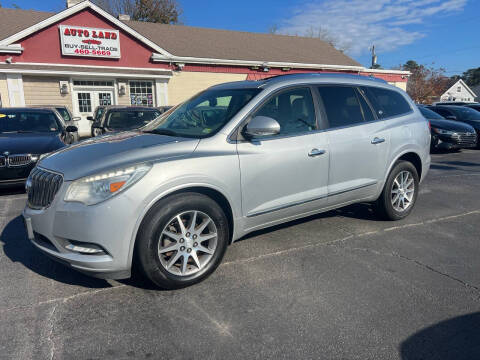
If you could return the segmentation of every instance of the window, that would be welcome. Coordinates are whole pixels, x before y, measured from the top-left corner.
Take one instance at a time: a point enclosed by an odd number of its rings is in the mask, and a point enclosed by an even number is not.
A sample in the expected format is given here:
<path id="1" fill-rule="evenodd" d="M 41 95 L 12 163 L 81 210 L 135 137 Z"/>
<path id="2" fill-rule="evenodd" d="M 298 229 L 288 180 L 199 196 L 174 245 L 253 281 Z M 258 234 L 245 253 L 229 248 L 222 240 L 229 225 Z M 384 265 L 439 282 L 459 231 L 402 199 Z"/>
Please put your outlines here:
<path id="1" fill-rule="evenodd" d="M 92 111 L 92 105 L 91 100 L 90 93 L 78 93 L 78 98 L 79 112 L 82 113 L 91 113 Z"/>
<path id="2" fill-rule="evenodd" d="M 246 88 L 244 89 L 221 89 L 205 90 L 196 96 L 171 110 L 166 112 L 142 130 L 150 133 L 167 134 L 171 135 L 194 138 L 203 138 L 208 137 L 216 133 L 226 124 L 253 98 L 262 90 L 255 88 Z"/>
<path id="3" fill-rule="evenodd" d="M 458 86 L 457 88 L 457 92 L 461 92 L 461 86 Z"/>
<path id="4" fill-rule="evenodd" d="M 98 94 L 99 100 L 99 105 L 102 106 L 108 106 L 112 105 L 112 94 L 110 93 L 100 93 Z"/>
<path id="5" fill-rule="evenodd" d="M 113 87 L 113 81 L 98 81 L 78 80 L 74 80 L 73 84 L 75 85 L 73 86 L 86 86 L 105 87 Z"/>
<path id="6" fill-rule="evenodd" d="M 385 118 L 407 114 L 412 110 L 410 106 L 403 96 L 399 92 L 391 90 L 373 87 L 365 87 L 362 88 L 365 92 L 370 102 L 376 110 L 380 118 Z"/>
<path id="7" fill-rule="evenodd" d="M 60 114 L 66 123 L 72 120 L 69 112 L 66 108 L 62 107 L 57 107 L 56 109 Z"/>
<path id="8" fill-rule="evenodd" d="M 364 122 L 364 119 L 362 115 L 362 109 L 355 89 L 351 87 L 341 86 L 322 86 L 318 88 L 326 113 L 329 123 L 329 128 L 334 128 L 355 125 Z M 370 118 L 373 118 L 373 113 Z"/>
<path id="9" fill-rule="evenodd" d="M 15 110 L 3 109 L 0 119 L 0 133 L 5 132 L 57 132 L 61 129 L 57 119 L 57 117 L 51 112 L 19 111 Z"/>
<path id="10" fill-rule="evenodd" d="M 111 110 L 107 115 L 106 126 L 107 128 L 117 130 L 126 130 L 137 129 L 146 125 L 160 115 L 160 111 L 146 110 L 142 110 L 138 111 L 136 110 Z"/>
<path id="11" fill-rule="evenodd" d="M 443 116 L 445 119 L 448 116 L 453 116 L 453 114 L 449 111 L 445 109 L 441 108 L 432 108 L 432 110 Z"/>
<path id="12" fill-rule="evenodd" d="M 130 84 L 130 91 L 131 105 L 143 106 L 154 107 L 153 96 L 153 86 L 152 82 L 138 81 L 131 81 Z"/>
<path id="13" fill-rule="evenodd" d="M 266 116 L 275 119 L 280 125 L 280 135 L 289 135 L 302 133 L 312 131 L 317 129 L 316 124 L 316 120 L 313 99 L 309 88 L 299 88 L 286 91 L 274 96 L 257 111 L 254 116 Z"/>
<path id="14" fill-rule="evenodd" d="M 360 103 L 361 106 L 364 119 L 367 122 L 374 121 L 375 119 L 375 117 L 370 106 L 368 104 L 362 94 L 357 93 Z"/>

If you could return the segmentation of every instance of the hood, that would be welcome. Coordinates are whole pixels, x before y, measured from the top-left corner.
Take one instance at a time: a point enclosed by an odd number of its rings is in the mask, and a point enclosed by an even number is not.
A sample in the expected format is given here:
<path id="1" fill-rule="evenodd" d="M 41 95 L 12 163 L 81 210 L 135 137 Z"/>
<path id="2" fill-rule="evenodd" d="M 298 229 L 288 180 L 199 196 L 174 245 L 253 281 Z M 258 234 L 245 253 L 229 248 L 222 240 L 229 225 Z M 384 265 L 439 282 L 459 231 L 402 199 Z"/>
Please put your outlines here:
<path id="1" fill-rule="evenodd" d="M 431 126 L 437 128 L 450 131 L 461 132 L 474 132 L 474 129 L 468 124 L 457 121 L 446 120 L 438 119 L 429 119 Z"/>
<path id="2" fill-rule="evenodd" d="M 67 148 L 58 151 L 41 160 L 39 166 L 51 170 L 62 173 L 65 180 L 75 180 L 82 177 L 117 168 L 147 161 L 156 161 L 164 159 L 187 156 L 194 151 L 199 141 L 198 139 L 183 138 L 137 132 L 125 132 L 112 135 L 107 135 L 83 141 Z"/>
<path id="3" fill-rule="evenodd" d="M 478 120 L 460 120 L 463 122 L 470 125 L 471 126 L 478 130 L 480 130 L 480 119 Z"/>
<path id="4" fill-rule="evenodd" d="M 64 142 L 60 139 L 61 133 L 0 133 L 0 153 L 8 152 L 11 154 L 42 154 L 54 151 L 65 146 Z"/>

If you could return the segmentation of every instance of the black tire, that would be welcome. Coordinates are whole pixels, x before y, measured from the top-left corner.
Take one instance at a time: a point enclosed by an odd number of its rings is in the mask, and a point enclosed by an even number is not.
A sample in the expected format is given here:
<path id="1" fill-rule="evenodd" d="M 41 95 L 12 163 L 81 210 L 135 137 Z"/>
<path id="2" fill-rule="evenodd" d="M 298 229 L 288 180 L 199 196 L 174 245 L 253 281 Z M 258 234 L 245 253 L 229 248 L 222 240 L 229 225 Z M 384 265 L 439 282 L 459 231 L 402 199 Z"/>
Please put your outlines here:
<path id="1" fill-rule="evenodd" d="M 159 201 L 147 214 L 142 222 L 136 239 L 134 265 L 149 279 L 157 286 L 164 289 L 175 289 L 190 286 L 207 278 L 218 266 L 222 260 L 229 242 L 229 228 L 228 221 L 221 207 L 211 198 L 203 194 L 188 192 L 173 195 Z M 161 262 L 158 252 L 158 248 L 162 232 L 170 220 L 177 215 L 189 211 L 198 211 L 208 215 L 216 226 L 217 234 L 217 239 L 215 251 L 203 268 L 191 275 L 175 275 L 168 271 Z"/>
<path id="2" fill-rule="evenodd" d="M 390 173 L 384 186 L 384 188 L 380 196 L 375 203 L 374 206 L 377 213 L 380 218 L 393 221 L 401 220 L 409 215 L 415 206 L 419 190 L 419 178 L 418 173 L 414 165 L 407 161 L 398 161 L 394 166 Z M 397 211 L 392 204 L 392 189 L 395 178 L 403 171 L 407 171 L 412 175 L 414 182 L 414 191 L 412 201 L 409 207 L 402 211 Z"/>

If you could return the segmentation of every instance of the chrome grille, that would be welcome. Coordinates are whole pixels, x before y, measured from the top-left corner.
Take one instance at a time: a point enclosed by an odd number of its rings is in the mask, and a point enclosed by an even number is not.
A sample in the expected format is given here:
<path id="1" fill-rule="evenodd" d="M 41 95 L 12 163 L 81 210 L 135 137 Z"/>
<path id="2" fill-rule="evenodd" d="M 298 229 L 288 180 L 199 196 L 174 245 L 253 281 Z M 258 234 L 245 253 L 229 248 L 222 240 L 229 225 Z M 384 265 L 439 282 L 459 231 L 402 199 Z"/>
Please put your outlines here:
<path id="1" fill-rule="evenodd" d="M 475 133 L 457 133 L 454 137 L 457 143 L 462 146 L 475 146 L 477 143 L 477 134 Z"/>
<path id="2" fill-rule="evenodd" d="M 0 167 L 5 167 L 6 165 L 6 158 L 4 156 L 0 156 Z"/>
<path id="3" fill-rule="evenodd" d="M 25 166 L 31 163 L 33 157 L 29 154 L 12 154 L 14 155 L 9 155 L 7 158 L 8 166 L 10 167 L 14 167 Z"/>
<path id="4" fill-rule="evenodd" d="M 48 207 L 54 199 L 63 182 L 63 178 L 62 175 L 40 169 L 36 167 L 31 172 L 26 185 L 28 197 L 28 204 L 30 208 L 38 209 Z"/>

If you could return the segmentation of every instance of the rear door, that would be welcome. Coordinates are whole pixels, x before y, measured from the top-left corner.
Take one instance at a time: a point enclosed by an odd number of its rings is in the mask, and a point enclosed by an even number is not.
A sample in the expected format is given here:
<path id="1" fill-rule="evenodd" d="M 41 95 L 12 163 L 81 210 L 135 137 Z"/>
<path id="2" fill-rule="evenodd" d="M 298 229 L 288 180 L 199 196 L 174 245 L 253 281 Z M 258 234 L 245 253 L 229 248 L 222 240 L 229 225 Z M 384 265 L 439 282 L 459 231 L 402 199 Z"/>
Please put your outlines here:
<path id="1" fill-rule="evenodd" d="M 318 87 L 319 97 L 322 107 L 325 111 L 328 122 L 327 134 L 329 146 L 330 167 L 328 185 L 329 206 L 341 204 L 353 200 L 363 199 L 374 195 L 385 170 L 389 137 L 389 133 L 383 121 L 377 119 L 370 105 L 359 89 L 353 86 L 324 85 Z"/>

